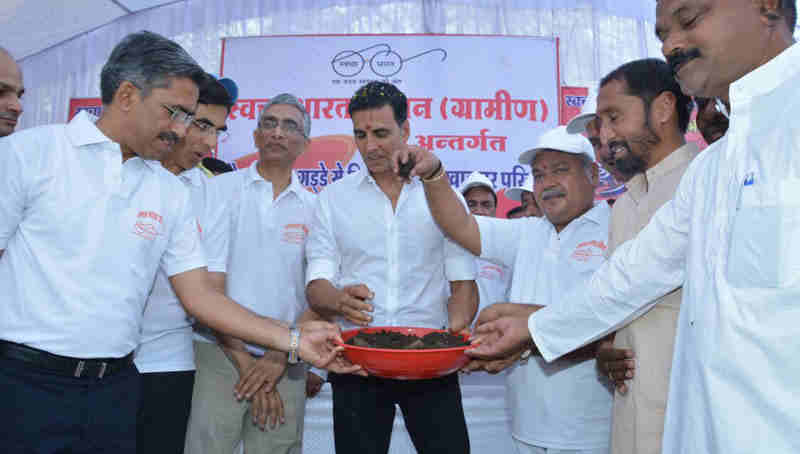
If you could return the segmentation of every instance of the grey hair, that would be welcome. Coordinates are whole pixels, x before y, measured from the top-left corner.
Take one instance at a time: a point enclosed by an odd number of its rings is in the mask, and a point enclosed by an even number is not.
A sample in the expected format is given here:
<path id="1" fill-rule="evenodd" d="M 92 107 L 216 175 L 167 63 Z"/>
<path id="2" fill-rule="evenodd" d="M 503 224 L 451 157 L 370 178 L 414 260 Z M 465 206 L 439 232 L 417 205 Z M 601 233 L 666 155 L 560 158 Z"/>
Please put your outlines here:
<path id="1" fill-rule="evenodd" d="M 116 45 L 101 72 L 101 97 L 103 105 L 110 105 L 116 92 L 124 81 L 128 81 L 138 87 L 142 92 L 142 97 L 147 97 L 152 89 L 168 87 L 172 77 L 190 78 L 199 88 L 203 85 L 207 77 L 205 72 L 196 62 L 180 45 L 160 35 L 147 31 L 142 31 L 128 35 Z"/>
<path id="2" fill-rule="evenodd" d="M 270 101 L 265 104 L 259 115 L 258 124 L 261 125 L 262 119 L 268 109 L 269 108 L 274 105 L 290 105 L 296 107 L 301 112 L 303 120 L 303 132 L 305 138 L 309 138 L 311 130 L 311 119 L 303 103 L 301 103 L 297 97 L 288 93 L 281 93 L 271 98 Z"/>

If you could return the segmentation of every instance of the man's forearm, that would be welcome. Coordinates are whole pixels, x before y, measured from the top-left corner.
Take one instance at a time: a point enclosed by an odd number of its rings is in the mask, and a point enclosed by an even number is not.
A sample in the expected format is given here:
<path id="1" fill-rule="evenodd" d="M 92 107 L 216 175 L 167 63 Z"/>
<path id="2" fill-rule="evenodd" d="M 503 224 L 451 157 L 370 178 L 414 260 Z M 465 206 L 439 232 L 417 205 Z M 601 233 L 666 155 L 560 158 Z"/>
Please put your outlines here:
<path id="1" fill-rule="evenodd" d="M 477 285 L 474 280 L 467 280 L 463 281 L 450 281 L 451 298 L 448 307 L 448 312 L 451 323 L 463 324 L 464 326 L 451 327 L 459 330 L 470 326 L 476 314 L 479 303 L 479 299 Z"/>
<path id="2" fill-rule="evenodd" d="M 424 188 L 430 211 L 435 221 L 445 234 L 462 247 L 470 251 L 474 255 L 479 256 L 481 251 L 477 224 L 470 214 L 466 211 L 464 206 L 450 185 L 449 180 L 446 175 L 438 180 L 424 183 Z"/>
<path id="3" fill-rule="evenodd" d="M 310 307 L 317 315 L 329 320 L 341 314 L 336 306 L 336 300 L 338 302 L 340 290 L 335 287 L 326 279 L 316 279 L 309 283 L 306 289 L 306 297 Z"/>

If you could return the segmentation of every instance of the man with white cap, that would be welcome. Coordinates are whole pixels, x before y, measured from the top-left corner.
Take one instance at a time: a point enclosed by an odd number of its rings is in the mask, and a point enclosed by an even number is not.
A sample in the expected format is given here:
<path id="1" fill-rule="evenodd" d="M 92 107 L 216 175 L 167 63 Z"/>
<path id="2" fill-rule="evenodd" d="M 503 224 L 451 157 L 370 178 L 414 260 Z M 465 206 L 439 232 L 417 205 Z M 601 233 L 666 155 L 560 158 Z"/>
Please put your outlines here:
<path id="1" fill-rule="evenodd" d="M 539 208 L 533 195 L 533 178 L 529 174 L 525 179 L 522 186 L 513 187 L 508 189 L 505 194 L 509 199 L 521 202 L 525 217 L 533 216 L 534 217 L 542 217 L 542 212 Z"/>
<path id="2" fill-rule="evenodd" d="M 542 135 L 538 144 L 520 156 L 520 161 L 531 165 L 534 182 L 534 195 L 546 217 L 508 220 L 468 215 L 460 211 L 458 197 L 444 179 L 436 178 L 445 171 L 435 154 L 416 147 L 396 152 L 394 162 L 397 167 L 413 153 L 416 163 L 410 175 L 421 175 L 431 212 L 438 225 L 452 240 L 481 258 L 510 267 L 513 273 L 510 300 L 528 302 L 559 301 L 558 295 L 585 283 L 596 268 L 604 262 L 610 210 L 606 203 L 594 204 L 594 190 L 599 177 L 591 145 L 583 136 L 568 134 L 565 127 L 558 127 Z M 610 389 L 596 374 L 593 345 L 550 364 L 536 357 L 514 366 L 508 377 L 509 403 L 512 409 L 512 434 L 518 453 L 576 452 L 581 453 L 608 453 L 610 432 L 612 397 Z M 538 306 L 531 304 L 496 304 L 480 312 L 478 320 L 496 318 L 497 314 L 518 315 L 534 311 Z"/>

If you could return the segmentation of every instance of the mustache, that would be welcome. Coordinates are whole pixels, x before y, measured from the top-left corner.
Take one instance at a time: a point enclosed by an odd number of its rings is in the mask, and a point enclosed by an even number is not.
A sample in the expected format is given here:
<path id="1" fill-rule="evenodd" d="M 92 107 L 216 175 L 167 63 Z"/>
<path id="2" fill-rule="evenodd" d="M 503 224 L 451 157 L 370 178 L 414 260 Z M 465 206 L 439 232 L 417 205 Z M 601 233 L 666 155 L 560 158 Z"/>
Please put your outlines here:
<path id="1" fill-rule="evenodd" d="M 0 119 L 8 120 L 13 121 L 17 121 L 19 114 L 14 112 L 0 112 Z"/>
<path id="2" fill-rule="evenodd" d="M 176 145 L 179 141 L 180 140 L 177 134 L 173 132 L 162 132 L 157 136 L 158 138 L 167 142 L 172 146 Z"/>
<path id="3" fill-rule="evenodd" d="M 685 51 L 676 51 L 666 57 L 667 62 L 672 69 L 673 73 L 677 74 L 677 72 L 681 66 L 693 59 L 698 58 L 701 56 L 699 49 L 693 48 Z"/>
<path id="4" fill-rule="evenodd" d="M 544 201 L 557 197 L 561 197 L 566 196 L 566 192 L 560 189 L 556 188 L 550 188 L 552 189 L 547 189 L 542 192 L 541 197 L 543 201 Z"/>

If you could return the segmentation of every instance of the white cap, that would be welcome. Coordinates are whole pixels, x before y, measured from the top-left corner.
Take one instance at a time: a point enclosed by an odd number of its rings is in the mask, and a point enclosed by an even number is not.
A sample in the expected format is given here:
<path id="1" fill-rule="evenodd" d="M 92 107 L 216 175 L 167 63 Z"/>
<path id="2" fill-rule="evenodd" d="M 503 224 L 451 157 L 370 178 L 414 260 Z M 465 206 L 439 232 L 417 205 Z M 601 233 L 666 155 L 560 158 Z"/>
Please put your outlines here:
<path id="1" fill-rule="evenodd" d="M 519 157 L 518 161 L 524 165 L 531 165 L 537 153 L 544 150 L 552 150 L 564 152 L 572 154 L 584 154 L 594 163 L 594 152 L 590 142 L 584 136 L 577 134 L 569 134 L 564 126 L 559 126 L 539 136 L 539 141 L 535 147 L 522 153 Z"/>
<path id="2" fill-rule="evenodd" d="M 532 175 L 528 174 L 525 179 L 522 186 L 514 187 L 510 188 L 505 191 L 505 196 L 510 199 L 515 201 L 522 202 L 522 195 L 523 191 L 533 192 L 533 180 Z"/>
<path id="3" fill-rule="evenodd" d="M 569 134 L 580 134 L 585 132 L 587 124 L 596 117 L 597 103 L 597 98 L 596 94 L 590 91 L 581 109 L 580 114 L 573 118 L 567 125 L 566 129 Z"/>
<path id="4" fill-rule="evenodd" d="M 474 187 L 481 186 L 485 186 L 494 193 L 496 193 L 493 187 L 491 180 L 479 171 L 473 171 L 469 176 L 462 185 L 460 189 L 462 195 Z"/>

